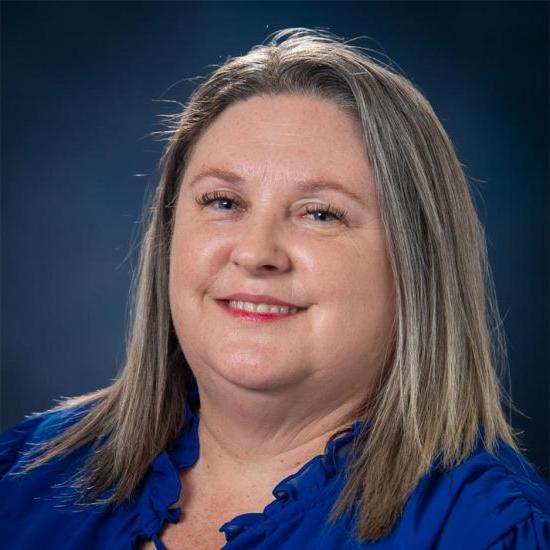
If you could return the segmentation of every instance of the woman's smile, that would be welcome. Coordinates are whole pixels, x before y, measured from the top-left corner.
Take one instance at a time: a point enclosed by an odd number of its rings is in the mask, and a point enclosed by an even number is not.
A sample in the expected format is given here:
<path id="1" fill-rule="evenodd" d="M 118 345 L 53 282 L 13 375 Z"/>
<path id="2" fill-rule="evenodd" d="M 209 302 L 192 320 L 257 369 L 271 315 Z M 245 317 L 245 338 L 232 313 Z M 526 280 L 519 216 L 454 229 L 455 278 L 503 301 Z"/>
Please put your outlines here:
<path id="1" fill-rule="evenodd" d="M 228 301 L 224 300 L 217 300 L 221 307 L 232 316 L 243 321 L 251 321 L 257 323 L 272 322 L 278 320 L 286 319 L 297 316 L 300 312 L 305 311 L 305 309 L 293 307 L 273 305 L 232 300 Z"/>

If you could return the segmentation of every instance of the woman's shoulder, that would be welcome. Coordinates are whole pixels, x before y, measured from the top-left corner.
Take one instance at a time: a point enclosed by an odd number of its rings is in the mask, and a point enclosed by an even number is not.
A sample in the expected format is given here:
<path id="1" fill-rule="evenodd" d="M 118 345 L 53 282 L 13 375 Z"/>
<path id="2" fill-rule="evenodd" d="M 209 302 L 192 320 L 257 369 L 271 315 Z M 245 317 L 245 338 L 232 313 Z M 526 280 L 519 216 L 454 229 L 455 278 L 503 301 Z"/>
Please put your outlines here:
<path id="1" fill-rule="evenodd" d="M 14 426 L 0 434 L 0 479 L 10 472 L 18 471 L 25 463 L 27 452 L 39 448 L 46 442 L 51 440 L 81 419 L 90 408 L 92 404 L 85 404 L 51 409 L 46 411 L 32 414 Z"/>
<path id="2" fill-rule="evenodd" d="M 411 529 L 419 528 L 413 524 L 421 514 L 432 522 L 431 536 L 438 547 L 452 547 L 461 541 L 471 547 L 482 548 L 505 547 L 511 540 L 518 547 L 546 547 L 550 542 L 550 488 L 534 467 L 523 455 L 505 442 L 499 441 L 493 452 L 487 451 L 481 441 L 467 460 L 449 470 L 437 465 L 420 481 L 409 502 L 411 515 L 405 520 Z"/>
<path id="3" fill-rule="evenodd" d="M 483 501 L 489 506 L 493 508 L 497 507 L 500 512 L 513 505 L 527 515 L 534 513 L 550 516 L 550 488 L 535 467 L 523 454 L 503 441 L 499 441 L 493 452 L 487 451 L 481 442 L 468 460 L 449 472 L 449 482 L 453 495 L 458 492 L 473 496 L 484 495 Z"/>

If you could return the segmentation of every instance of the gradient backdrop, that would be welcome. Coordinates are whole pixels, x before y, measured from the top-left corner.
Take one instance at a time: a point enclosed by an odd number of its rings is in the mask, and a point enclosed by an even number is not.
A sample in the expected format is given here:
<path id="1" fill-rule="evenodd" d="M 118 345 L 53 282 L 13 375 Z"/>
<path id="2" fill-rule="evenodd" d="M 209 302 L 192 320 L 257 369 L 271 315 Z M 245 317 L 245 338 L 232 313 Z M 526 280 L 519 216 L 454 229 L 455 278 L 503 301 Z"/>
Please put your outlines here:
<path id="1" fill-rule="evenodd" d="M 359 43 L 390 56 L 430 100 L 454 142 L 472 184 L 481 219 L 486 227 L 492 264 L 509 345 L 512 396 L 523 415 L 514 414 L 514 426 L 523 430 L 528 456 L 548 478 L 548 280 L 548 2 L 328 2 L 2 2 L 2 28 L 2 107 L 1 426 L 3 430 L 32 412 L 52 407 L 56 397 L 88 392 L 108 384 L 123 361 L 127 298 L 144 195 L 151 185 L 163 145 L 149 135 L 160 128 L 158 114 L 173 112 L 178 106 L 158 100 L 185 101 L 194 84 L 181 80 L 209 72 L 208 65 L 245 52 L 280 27 L 323 27 L 345 37 L 369 36 Z"/>

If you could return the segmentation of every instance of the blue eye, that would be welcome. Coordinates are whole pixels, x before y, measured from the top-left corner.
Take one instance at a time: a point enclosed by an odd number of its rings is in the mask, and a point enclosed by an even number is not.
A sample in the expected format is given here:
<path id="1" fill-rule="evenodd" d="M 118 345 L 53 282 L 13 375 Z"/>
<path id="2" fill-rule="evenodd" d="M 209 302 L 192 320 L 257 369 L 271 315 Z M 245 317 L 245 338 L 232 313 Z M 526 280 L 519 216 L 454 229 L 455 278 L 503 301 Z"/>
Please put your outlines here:
<path id="1" fill-rule="evenodd" d="M 319 205 L 317 206 L 310 206 L 306 208 L 306 214 L 319 214 L 323 216 L 331 216 L 339 221 L 346 221 L 346 214 L 344 211 L 337 208 L 329 204 L 328 206 Z"/>
<path id="2" fill-rule="evenodd" d="M 214 202 L 218 201 L 228 203 L 233 203 L 240 207 L 239 202 L 225 194 L 217 191 L 212 193 L 206 192 L 201 195 L 195 201 L 200 205 L 208 205 Z M 231 210 L 231 208 L 218 208 L 224 210 Z"/>

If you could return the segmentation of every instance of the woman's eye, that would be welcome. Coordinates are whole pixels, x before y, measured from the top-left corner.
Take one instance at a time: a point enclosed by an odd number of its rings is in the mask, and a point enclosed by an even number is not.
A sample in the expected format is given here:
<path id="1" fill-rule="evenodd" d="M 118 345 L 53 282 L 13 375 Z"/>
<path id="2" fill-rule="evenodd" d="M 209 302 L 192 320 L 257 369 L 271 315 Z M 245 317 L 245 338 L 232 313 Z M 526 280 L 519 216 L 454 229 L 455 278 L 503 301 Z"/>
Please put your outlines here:
<path id="1" fill-rule="evenodd" d="M 216 191 L 212 193 L 206 192 L 199 196 L 196 201 L 200 206 L 208 205 L 214 202 L 235 204 L 238 208 L 240 205 L 240 203 L 234 199 L 222 193 Z M 221 207 L 217 209 L 224 210 L 231 210 L 231 208 Z"/>
<path id="2" fill-rule="evenodd" d="M 347 213 L 344 211 L 329 204 L 328 206 L 320 205 L 314 206 L 310 206 L 306 208 L 306 214 L 317 214 L 322 217 L 316 219 L 323 221 L 326 216 L 330 216 L 340 222 L 346 221 L 347 217 Z"/>

